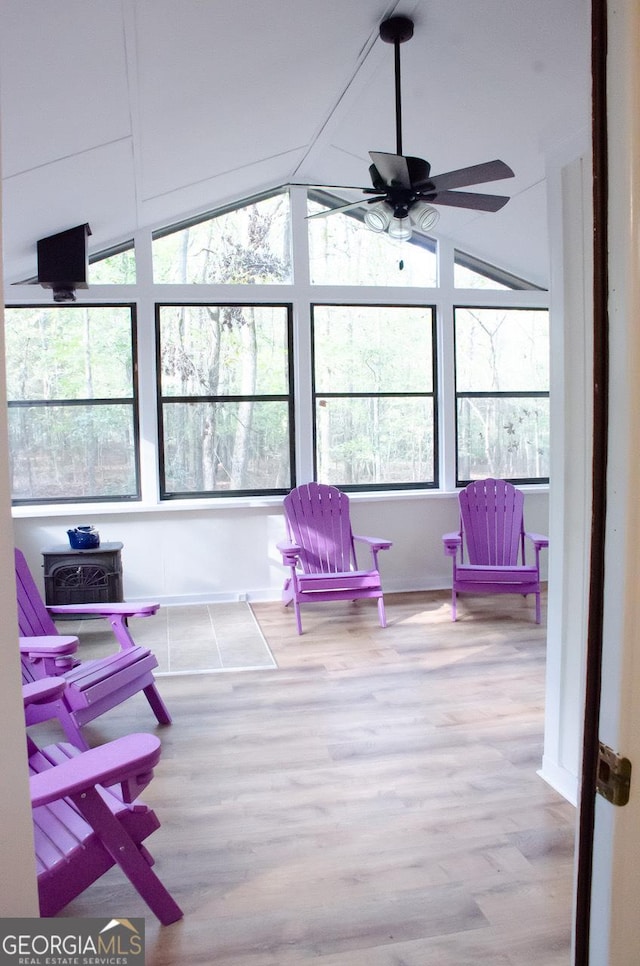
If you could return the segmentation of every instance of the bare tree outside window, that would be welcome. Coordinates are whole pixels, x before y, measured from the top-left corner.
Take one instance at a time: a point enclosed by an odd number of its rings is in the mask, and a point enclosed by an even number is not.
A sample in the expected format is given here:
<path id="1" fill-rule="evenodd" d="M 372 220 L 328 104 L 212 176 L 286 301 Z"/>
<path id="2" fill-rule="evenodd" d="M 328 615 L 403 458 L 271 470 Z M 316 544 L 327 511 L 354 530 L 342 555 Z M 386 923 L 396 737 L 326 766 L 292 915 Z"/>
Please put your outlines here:
<path id="1" fill-rule="evenodd" d="M 158 327 L 161 364 L 161 391 L 164 468 L 163 492 L 168 496 L 190 495 L 210 492 L 283 491 L 291 487 L 289 362 L 290 318 L 288 306 L 225 305 L 159 306 Z"/>
<path id="2" fill-rule="evenodd" d="M 189 225 L 170 232 L 157 235 L 153 242 L 153 269 L 155 282 L 175 284 L 253 284 L 290 283 L 292 279 L 290 243 L 291 239 L 289 201 L 288 194 L 283 193 Z"/>

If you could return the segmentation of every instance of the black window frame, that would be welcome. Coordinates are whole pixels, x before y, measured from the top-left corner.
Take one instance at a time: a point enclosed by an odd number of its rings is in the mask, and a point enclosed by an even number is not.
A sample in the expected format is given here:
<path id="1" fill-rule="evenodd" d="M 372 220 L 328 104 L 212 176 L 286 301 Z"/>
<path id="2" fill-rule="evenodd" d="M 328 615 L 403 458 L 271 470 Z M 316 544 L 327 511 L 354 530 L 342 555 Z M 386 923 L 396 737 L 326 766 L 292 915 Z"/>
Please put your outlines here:
<path id="1" fill-rule="evenodd" d="M 435 304 L 414 302 L 408 303 L 370 302 L 351 301 L 347 302 L 325 301 L 316 299 L 310 305 L 311 343 L 311 406 L 314 480 L 318 479 L 318 455 L 316 409 L 317 398 L 338 398 L 342 399 L 359 398 L 431 398 L 433 405 L 433 481 L 424 481 L 397 483 L 353 484 L 335 483 L 343 492 L 381 492 L 438 489 L 440 464 L 439 451 L 439 374 L 437 328 L 437 308 Z M 432 355 L 431 362 L 432 388 L 431 392 L 397 392 L 317 393 L 316 388 L 316 356 L 314 311 L 316 307 L 357 308 L 390 308 L 425 309 L 431 312 L 431 333 Z"/>
<path id="2" fill-rule="evenodd" d="M 483 303 L 479 304 L 470 302 L 453 304 L 453 345 L 454 349 L 453 362 L 454 392 L 455 446 L 455 488 L 463 488 L 475 480 L 460 477 L 459 466 L 459 400 L 465 398 L 516 399 L 521 398 L 530 399 L 543 398 L 550 399 L 550 389 L 543 391 L 538 390 L 480 391 L 458 391 L 457 342 L 456 314 L 458 310 L 532 311 L 539 312 L 546 312 L 550 318 L 550 311 L 548 307 L 516 305 L 507 305 L 496 299 L 496 303 L 488 304 Z M 550 483 L 550 477 L 509 477 L 500 477 L 515 485 L 544 485 Z"/>
<path id="3" fill-rule="evenodd" d="M 286 495 L 296 484 L 295 445 L 295 382 L 293 340 L 293 303 L 284 301 L 252 302 L 244 300 L 205 300 L 165 300 L 154 303 L 156 359 L 156 385 L 158 444 L 157 461 L 159 476 L 159 499 L 163 504 L 181 500 L 208 499 L 223 499 L 246 497 Z M 280 308 L 286 309 L 287 327 L 287 361 L 289 377 L 288 394 L 276 395 L 257 394 L 253 395 L 162 396 L 162 368 L 161 313 L 163 308 L 191 308 L 208 306 L 223 307 Z M 166 482 L 164 418 L 163 404 L 203 402 L 210 403 L 245 401 L 287 401 L 289 429 L 290 486 L 265 489 L 206 490 L 182 492 L 167 491 Z"/>
<path id="4" fill-rule="evenodd" d="M 138 344 L 137 303 L 128 301 L 108 302 L 97 301 L 58 305 L 44 302 L 7 304 L 6 309 L 22 309 L 31 310 L 44 309 L 56 311 L 57 309 L 126 308 L 130 313 L 130 327 L 132 374 L 131 379 L 132 397 L 94 398 L 84 398 L 64 400 L 7 400 L 7 410 L 21 408 L 40 408 L 118 405 L 130 405 L 132 412 L 132 422 L 134 438 L 134 462 L 135 492 L 131 494 L 99 496 L 100 495 L 28 499 L 11 497 L 12 506 L 33 506 L 111 503 L 129 503 L 141 501 L 140 419 L 138 376 Z"/>

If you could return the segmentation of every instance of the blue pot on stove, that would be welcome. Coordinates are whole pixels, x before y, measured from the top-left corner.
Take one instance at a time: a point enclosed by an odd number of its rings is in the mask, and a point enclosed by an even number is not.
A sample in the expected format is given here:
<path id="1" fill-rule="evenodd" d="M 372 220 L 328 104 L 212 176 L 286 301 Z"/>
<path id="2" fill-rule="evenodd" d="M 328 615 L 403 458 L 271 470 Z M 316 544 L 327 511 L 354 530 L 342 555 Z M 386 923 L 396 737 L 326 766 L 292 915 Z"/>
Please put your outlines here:
<path id="1" fill-rule="evenodd" d="M 98 548 L 100 544 L 100 537 L 98 532 L 92 525 L 83 525 L 67 531 L 70 545 L 72 549 L 81 550 Z"/>

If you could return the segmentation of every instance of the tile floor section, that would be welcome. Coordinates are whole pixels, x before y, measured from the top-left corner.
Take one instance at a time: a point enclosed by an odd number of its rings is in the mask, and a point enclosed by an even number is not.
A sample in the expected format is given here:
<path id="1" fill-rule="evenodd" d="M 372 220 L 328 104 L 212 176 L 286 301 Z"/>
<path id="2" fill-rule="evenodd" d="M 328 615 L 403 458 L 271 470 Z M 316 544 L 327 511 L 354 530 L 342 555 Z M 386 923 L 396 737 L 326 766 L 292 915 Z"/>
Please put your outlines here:
<path id="1" fill-rule="evenodd" d="M 175 605 L 165 605 L 151 618 L 131 618 L 130 629 L 135 641 L 152 649 L 156 654 L 159 664 L 156 674 L 198 673 L 275 668 L 276 663 L 249 605 L 243 601 L 226 603 Z M 113 636 L 106 620 L 89 620 L 56 622 L 60 633 L 77 635 L 80 641 L 79 655 L 84 659 L 101 656 L 114 650 Z"/>

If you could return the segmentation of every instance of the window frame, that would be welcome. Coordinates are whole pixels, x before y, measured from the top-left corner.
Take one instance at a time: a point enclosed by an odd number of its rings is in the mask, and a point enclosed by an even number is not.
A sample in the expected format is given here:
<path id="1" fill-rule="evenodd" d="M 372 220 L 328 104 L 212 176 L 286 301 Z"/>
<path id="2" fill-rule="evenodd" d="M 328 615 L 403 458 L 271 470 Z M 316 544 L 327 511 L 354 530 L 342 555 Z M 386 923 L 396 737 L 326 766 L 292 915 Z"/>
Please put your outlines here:
<path id="1" fill-rule="evenodd" d="M 354 485 L 354 490 L 371 488 L 370 496 L 417 491 L 451 493 L 464 484 L 457 479 L 457 404 L 455 380 L 454 312 L 457 307 L 550 309 L 549 291 L 460 250 L 447 237 L 413 237 L 412 242 L 435 250 L 437 274 L 435 284 L 404 286 L 358 285 L 310 283 L 307 209 L 307 187 L 300 185 L 285 185 L 166 224 L 137 229 L 132 239 L 89 254 L 90 265 L 133 245 L 136 267 L 136 281 L 117 284 L 90 283 L 90 291 L 77 291 L 77 305 L 112 307 L 125 304 L 137 312 L 134 341 L 136 408 L 135 412 L 137 496 L 91 500 L 102 512 L 112 503 L 114 513 L 126 512 L 126 507 L 160 508 L 178 504 L 178 497 L 166 497 L 160 493 L 160 443 L 159 438 L 156 306 L 163 305 L 287 304 L 292 310 L 288 363 L 290 379 L 289 438 L 292 484 L 313 480 L 316 470 L 314 357 L 312 352 L 311 311 L 312 305 L 417 305 L 435 308 L 434 371 L 434 438 L 436 442 L 434 482 L 427 484 Z M 291 227 L 292 282 L 251 284 L 210 283 L 204 284 L 155 282 L 153 278 L 153 239 L 284 192 L 289 192 Z M 509 286 L 503 290 L 455 287 L 453 266 L 461 257 L 472 268 Z M 34 279 L 13 282 L 7 306 L 30 308 L 42 305 L 44 296 Z M 213 491 L 202 494 L 184 494 L 183 502 L 212 507 L 229 505 L 229 498 L 235 495 L 237 506 L 257 498 L 252 494 Z M 30 503 L 53 507 L 64 502 L 56 497 L 13 504 L 28 516 Z M 277 504 L 280 491 L 266 493 L 261 502 Z M 533 487 L 544 487 L 548 482 L 546 477 L 523 481 Z M 347 214 L 360 222 L 361 208 Z M 74 498 L 64 501 L 67 505 L 79 502 Z"/>
<path id="2" fill-rule="evenodd" d="M 177 301 L 167 300 L 154 302 L 156 361 L 156 403 L 158 441 L 157 464 L 160 502 L 166 504 L 182 500 L 207 499 L 211 500 L 261 496 L 283 496 L 296 485 L 295 444 L 295 384 L 293 334 L 293 307 L 291 302 L 281 301 L 264 301 L 195 299 L 191 301 L 181 300 Z M 201 308 L 206 306 L 227 307 L 280 308 L 286 311 L 286 336 L 288 379 L 288 393 L 268 395 L 263 393 L 236 395 L 166 396 L 162 394 L 162 364 L 161 313 L 163 308 Z M 164 404 L 168 403 L 185 404 L 197 402 L 212 403 L 247 402 L 245 401 L 261 402 L 286 401 L 289 424 L 289 444 L 290 486 L 252 489 L 212 490 L 179 492 L 167 491 L 166 484 L 165 435 Z"/>
<path id="3" fill-rule="evenodd" d="M 388 398 L 399 399 L 408 398 L 431 399 L 433 407 L 433 451 L 432 455 L 433 475 L 433 482 L 419 481 L 415 482 L 391 483 L 349 484 L 338 483 L 340 489 L 346 492 L 382 492 L 435 489 L 439 488 L 440 455 L 439 438 L 440 419 L 439 414 L 439 399 L 438 360 L 439 356 L 437 314 L 437 306 L 433 303 L 412 302 L 404 301 L 398 303 L 362 301 L 329 301 L 314 299 L 310 304 L 311 405 L 313 460 L 313 477 L 316 481 L 318 476 L 317 403 L 318 398 L 352 399 L 361 398 Z M 340 308 L 421 309 L 430 311 L 431 317 L 431 372 L 432 388 L 430 392 L 355 392 L 351 393 L 333 392 L 318 392 L 316 386 L 316 364 L 315 316 L 314 311 L 315 307 Z"/>
<path id="4" fill-rule="evenodd" d="M 83 309 L 102 308 L 106 309 L 125 308 L 129 310 L 130 316 L 131 359 L 132 369 L 131 381 L 132 393 L 131 397 L 113 397 L 79 398 L 55 400 L 7 400 L 7 410 L 23 408 L 50 408 L 54 407 L 73 408 L 82 406 L 129 405 L 132 412 L 132 424 L 134 439 L 133 467 L 134 471 L 135 493 L 120 495 L 73 497 L 57 497 L 53 500 L 44 498 L 30 499 L 12 497 L 12 505 L 18 507 L 57 505 L 115 504 L 128 504 L 141 501 L 140 410 L 140 400 L 138 380 L 138 346 L 137 303 L 128 301 L 85 301 L 68 304 L 45 303 L 40 300 L 36 302 L 8 304 L 6 308 L 12 310 L 20 309 L 33 310 L 41 309 L 54 310 L 74 308 Z"/>
<path id="5" fill-rule="evenodd" d="M 458 310 L 474 311 L 478 310 L 501 311 L 546 311 L 549 319 L 550 315 L 549 307 L 530 305 L 514 304 L 507 302 L 496 304 L 483 301 L 461 303 L 454 302 L 452 309 L 453 339 L 454 418 L 455 430 L 454 450 L 455 454 L 455 488 L 463 488 L 477 478 L 461 478 L 459 468 L 459 456 L 460 452 L 459 437 L 459 400 L 469 398 L 502 399 L 530 399 L 545 398 L 550 400 L 550 387 L 546 390 L 458 390 L 458 382 L 456 314 Z M 548 485 L 551 477 L 514 477 L 500 476 L 515 485 Z"/>

